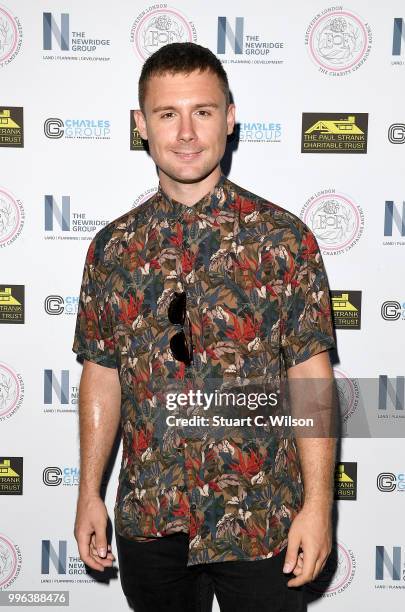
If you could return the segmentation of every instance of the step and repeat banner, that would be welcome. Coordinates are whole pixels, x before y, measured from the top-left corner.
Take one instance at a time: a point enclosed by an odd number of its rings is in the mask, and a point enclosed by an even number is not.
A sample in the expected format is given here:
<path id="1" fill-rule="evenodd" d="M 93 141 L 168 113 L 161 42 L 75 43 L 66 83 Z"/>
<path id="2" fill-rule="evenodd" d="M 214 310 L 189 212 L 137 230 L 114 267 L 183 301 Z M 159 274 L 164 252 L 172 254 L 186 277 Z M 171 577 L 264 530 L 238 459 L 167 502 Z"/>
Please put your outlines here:
<path id="1" fill-rule="evenodd" d="M 18 608 L 28 605 L 65 606 L 78 612 L 85 607 L 128 610 L 116 567 L 99 575 L 89 574 L 79 556 L 73 532 L 79 478 L 78 391 L 81 369 L 71 349 L 84 259 L 90 241 L 104 225 L 146 200 L 156 189 L 158 180 L 153 162 L 144 149 L 132 117 L 137 101 L 137 83 L 143 61 L 161 46 L 174 41 L 194 41 L 210 48 L 223 61 L 237 108 L 237 126 L 223 165 L 231 180 L 296 214 L 313 229 L 321 249 L 330 283 L 338 351 L 331 355 L 344 406 L 343 432 L 335 478 L 336 542 L 323 576 L 307 588 L 310 609 L 326 611 L 355 610 L 361 602 L 369 612 L 402 611 L 405 594 L 405 538 L 403 526 L 405 491 L 405 463 L 403 450 L 405 293 L 402 280 L 405 261 L 405 107 L 405 5 L 399 0 L 382 3 L 354 0 L 342 6 L 319 0 L 280 2 L 225 0 L 215 3 L 180 0 L 172 4 L 133 1 L 77 0 L 0 0 L 0 517 L 0 605 Z M 112 518 L 121 454 L 120 446 L 107 488 L 106 503 Z M 373 428 L 358 427 L 356 436 L 349 432 L 360 412 L 373 420 Z M 362 404 L 360 388 L 366 379 L 374 390 Z"/>

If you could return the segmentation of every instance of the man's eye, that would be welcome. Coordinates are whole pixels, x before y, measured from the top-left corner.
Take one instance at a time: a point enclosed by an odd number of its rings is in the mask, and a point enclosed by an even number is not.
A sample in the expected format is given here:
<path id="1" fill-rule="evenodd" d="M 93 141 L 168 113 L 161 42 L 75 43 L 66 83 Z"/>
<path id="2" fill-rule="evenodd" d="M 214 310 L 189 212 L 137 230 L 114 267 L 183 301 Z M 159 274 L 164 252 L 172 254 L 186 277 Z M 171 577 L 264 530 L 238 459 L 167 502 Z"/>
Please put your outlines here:
<path id="1" fill-rule="evenodd" d="M 169 118 L 173 116 L 175 114 L 172 112 L 166 112 L 168 113 L 164 113 L 161 117 L 162 118 Z"/>
<path id="2" fill-rule="evenodd" d="M 200 110 L 196 112 L 199 112 L 197 113 L 203 116 L 209 116 L 210 114 L 210 112 L 205 110 Z"/>

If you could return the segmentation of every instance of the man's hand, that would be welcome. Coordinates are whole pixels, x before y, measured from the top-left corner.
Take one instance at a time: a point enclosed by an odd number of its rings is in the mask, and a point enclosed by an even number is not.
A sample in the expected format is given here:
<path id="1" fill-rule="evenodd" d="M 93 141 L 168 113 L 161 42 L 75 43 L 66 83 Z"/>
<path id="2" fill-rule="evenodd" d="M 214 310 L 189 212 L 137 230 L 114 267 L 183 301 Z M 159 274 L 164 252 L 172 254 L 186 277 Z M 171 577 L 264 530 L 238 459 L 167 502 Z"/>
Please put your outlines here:
<path id="1" fill-rule="evenodd" d="M 288 537 L 288 544 L 283 571 L 286 573 L 293 572 L 296 577 L 287 582 L 288 587 L 297 587 L 315 579 L 323 569 L 331 551 L 332 545 L 332 527 L 331 512 L 329 506 L 316 505 L 312 504 L 307 506 L 305 505 L 292 522 Z M 298 553 L 301 547 L 302 552 Z"/>
<path id="2" fill-rule="evenodd" d="M 101 498 L 97 496 L 83 498 L 79 497 L 75 524 L 74 529 L 74 535 L 77 542 L 81 560 L 87 565 L 93 569 L 101 571 L 112 565 L 115 558 L 111 551 L 111 545 L 107 545 L 106 532 L 108 513 L 105 505 Z"/>

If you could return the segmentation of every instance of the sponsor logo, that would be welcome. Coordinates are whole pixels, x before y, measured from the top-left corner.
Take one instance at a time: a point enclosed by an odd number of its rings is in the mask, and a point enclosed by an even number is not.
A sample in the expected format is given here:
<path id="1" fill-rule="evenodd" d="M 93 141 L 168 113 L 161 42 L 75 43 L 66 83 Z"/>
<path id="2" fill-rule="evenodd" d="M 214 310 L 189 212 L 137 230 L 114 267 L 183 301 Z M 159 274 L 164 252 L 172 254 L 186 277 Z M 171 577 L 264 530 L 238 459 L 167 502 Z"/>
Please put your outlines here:
<path id="1" fill-rule="evenodd" d="M 20 50 L 22 42 L 22 28 L 18 19 L 9 9 L 1 5 L 0 6 L 0 67 L 4 66 L 14 60 Z"/>
<path id="2" fill-rule="evenodd" d="M 9 588 L 17 579 L 21 569 L 22 559 L 22 555 L 19 546 L 13 542 L 4 534 L 0 534 L 0 581 L 0 592 Z"/>
<path id="3" fill-rule="evenodd" d="M 44 303 L 44 308 L 46 313 L 50 315 L 60 315 L 64 314 L 69 315 L 76 315 L 78 310 L 79 296 L 67 296 L 63 297 L 59 295 L 53 294 L 45 297 Z"/>
<path id="4" fill-rule="evenodd" d="M 134 114 L 134 110 L 130 110 L 130 150 L 139 151 L 143 151 L 147 150 L 147 141 L 143 141 L 139 133 L 138 129 L 136 125 Z"/>
<path id="5" fill-rule="evenodd" d="M 334 377 L 336 381 L 336 387 L 338 395 L 338 403 L 341 413 L 342 429 L 358 408 L 360 397 L 360 393 L 359 384 L 357 380 L 348 376 L 347 373 L 340 369 L 334 367 Z M 341 435 L 344 435 L 344 430 Z"/>
<path id="6" fill-rule="evenodd" d="M 404 240 L 387 240 L 383 241 L 383 246 L 405 246 L 405 202 L 402 202 L 402 212 L 394 201 L 385 201 L 384 222 L 384 236 L 393 236 L 393 229 L 395 225 L 396 235 L 404 238 Z"/>
<path id="7" fill-rule="evenodd" d="M 313 18 L 306 31 L 305 41 L 310 57 L 321 73 L 332 76 L 344 76 L 352 73 L 360 68 L 368 58 L 371 49 L 372 37 L 370 26 L 360 17 L 351 11 L 341 8 L 331 7 L 322 11 Z"/>
<path id="8" fill-rule="evenodd" d="M 0 421 L 7 419 L 14 415 L 16 411 L 20 408 L 24 398 L 24 385 L 22 377 L 12 368 L 7 364 L 0 362 Z"/>
<path id="9" fill-rule="evenodd" d="M 262 23 L 260 32 L 250 30 L 246 32 L 245 18 L 239 16 L 232 19 L 225 16 L 219 16 L 217 23 L 217 55 L 226 57 L 220 57 L 223 64 L 281 64 L 284 62 L 283 57 L 284 42 L 280 41 L 267 39 L 267 32 Z"/>
<path id="10" fill-rule="evenodd" d="M 395 123 L 390 125 L 388 129 L 388 140 L 393 144 L 405 144 L 405 123 Z"/>
<path id="11" fill-rule="evenodd" d="M 335 488 L 334 488 L 336 500 L 357 500 L 357 462 L 345 462 L 343 463 L 337 463 L 335 470 Z"/>
<path id="12" fill-rule="evenodd" d="M 182 13 L 178 9 L 171 8 L 164 4 L 150 6 L 143 10 L 136 18 L 132 25 L 130 38 L 133 49 L 140 59 L 143 61 L 164 45 L 175 42 L 197 42 L 197 36 L 194 24 Z"/>
<path id="13" fill-rule="evenodd" d="M 23 107 L 4 107 L 0 107 L 0 147 L 9 147 L 20 148 L 24 147 L 24 138 L 23 115 Z"/>
<path id="14" fill-rule="evenodd" d="M 323 598 L 327 598 L 339 595 L 347 589 L 351 584 L 354 578 L 356 569 L 356 560 L 353 551 L 341 542 L 336 542 L 333 546 L 332 550 L 327 560 L 323 570 L 315 580 L 307 584 L 307 588 L 314 593 L 320 594 Z"/>
<path id="15" fill-rule="evenodd" d="M 404 579 L 405 581 L 404 547 L 400 546 L 392 546 L 392 547 L 377 545 L 375 548 L 375 580 L 379 582 L 375 583 L 375 588 L 383 589 L 405 589 Z"/>
<path id="16" fill-rule="evenodd" d="M 0 457 L 0 495 L 23 495 L 23 457 Z"/>
<path id="17" fill-rule="evenodd" d="M 377 475 L 377 488 L 379 491 L 384 493 L 389 492 L 405 492 L 405 473 L 400 473 L 396 474 L 389 472 L 382 472 Z"/>
<path id="18" fill-rule="evenodd" d="M 78 467 L 68 466 L 64 467 L 54 466 L 47 466 L 43 471 L 43 483 L 47 486 L 57 486 L 61 485 L 66 486 L 78 486 L 80 478 L 80 470 Z"/>
<path id="19" fill-rule="evenodd" d="M 389 379 L 387 375 L 379 375 L 378 396 L 378 413 L 377 415 L 379 419 L 393 420 L 394 419 L 405 419 L 405 376 L 397 376 L 395 379 Z M 396 382 L 393 384 L 393 380 Z"/>
<path id="20" fill-rule="evenodd" d="M 260 121 L 256 122 L 241 122 L 238 126 L 238 134 L 240 143 L 241 142 L 266 143 L 281 142 L 282 129 L 280 123 L 265 122 Z"/>
<path id="21" fill-rule="evenodd" d="M 20 235 L 24 225 L 25 215 L 24 209 L 21 201 L 15 197 L 12 193 L 4 188 L 0 187 L 0 248 L 12 244 Z"/>
<path id="22" fill-rule="evenodd" d="M 43 55 L 43 60 L 102 61 L 110 61 L 110 40 L 94 36 L 90 36 L 81 28 L 75 27 L 74 31 L 71 27 L 70 13 L 61 13 L 59 16 L 49 12 L 43 12 L 43 49 L 49 53 Z"/>
<path id="23" fill-rule="evenodd" d="M 335 329 L 361 329 L 361 298 L 362 292 L 353 290 L 331 290 L 332 311 L 334 324 Z"/>
<path id="24" fill-rule="evenodd" d="M 405 320 L 405 302 L 401 303 L 395 300 L 387 300 L 382 303 L 381 309 L 381 315 L 384 320 L 389 321 L 395 321 L 400 319 Z"/>
<path id="25" fill-rule="evenodd" d="M 25 289 L 24 285 L 9 285 L 0 285 L 0 323 L 9 324 L 24 324 L 25 308 Z"/>
<path id="26" fill-rule="evenodd" d="M 364 214 L 361 208 L 348 196 L 333 189 L 325 189 L 310 197 L 301 210 L 300 217 L 312 230 L 318 242 L 323 254 L 334 255 L 345 253 L 355 246 L 360 239 L 364 228 Z"/>
<path id="27" fill-rule="evenodd" d="M 147 190 L 141 193 L 134 201 L 131 207 L 131 208 L 135 208 L 139 206 L 148 200 L 154 195 L 155 195 L 157 191 L 156 187 L 152 188 L 150 188 Z"/>
<path id="28" fill-rule="evenodd" d="M 81 119 L 77 118 L 71 119 L 63 119 L 52 117 L 54 118 L 47 118 L 44 123 L 44 133 L 47 138 L 52 139 L 59 139 L 64 138 L 68 139 L 95 140 L 110 140 L 110 121 L 102 119 Z"/>
<path id="29" fill-rule="evenodd" d="M 70 385 L 70 374 L 69 370 L 62 370 L 57 373 L 51 369 L 44 369 L 44 382 L 43 386 L 44 390 L 44 413 L 61 413 L 76 412 L 76 406 L 78 402 L 78 387 Z"/>
<path id="30" fill-rule="evenodd" d="M 403 42 L 405 39 L 405 35 L 404 18 L 398 17 L 394 19 L 393 24 L 392 47 L 392 54 L 393 58 L 391 61 L 391 65 L 396 66 L 402 66 L 405 64 L 404 60 L 398 58 L 403 54 Z"/>
<path id="31" fill-rule="evenodd" d="M 108 220 L 97 218 L 92 218 L 88 219 L 85 212 L 71 211 L 71 200 L 70 196 L 62 196 L 60 204 L 53 195 L 45 195 L 44 200 L 44 227 L 46 232 L 45 237 L 46 240 L 91 240 L 93 234 L 104 226 L 108 224 Z"/>
<path id="32" fill-rule="evenodd" d="M 302 113 L 302 129 L 301 152 L 306 153 L 367 153 L 368 113 L 347 114 L 329 113 Z"/>

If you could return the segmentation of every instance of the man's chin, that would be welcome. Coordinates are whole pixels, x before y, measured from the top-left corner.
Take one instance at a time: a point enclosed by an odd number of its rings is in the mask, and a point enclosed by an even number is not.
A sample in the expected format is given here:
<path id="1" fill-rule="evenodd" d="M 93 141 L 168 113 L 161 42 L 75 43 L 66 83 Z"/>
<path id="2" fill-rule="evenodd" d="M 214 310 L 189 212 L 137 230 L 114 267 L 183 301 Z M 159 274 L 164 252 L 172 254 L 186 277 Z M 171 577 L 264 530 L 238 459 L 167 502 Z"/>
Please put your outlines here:
<path id="1" fill-rule="evenodd" d="M 210 168 L 199 169 L 195 168 L 173 169 L 169 169 L 159 168 L 165 174 L 172 180 L 181 183 L 185 184 L 189 184 L 198 183 L 205 179 L 217 169 L 218 163 L 214 167 Z"/>

